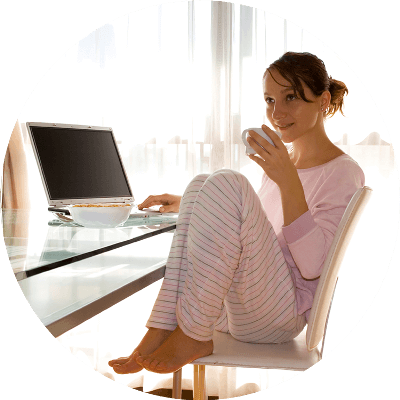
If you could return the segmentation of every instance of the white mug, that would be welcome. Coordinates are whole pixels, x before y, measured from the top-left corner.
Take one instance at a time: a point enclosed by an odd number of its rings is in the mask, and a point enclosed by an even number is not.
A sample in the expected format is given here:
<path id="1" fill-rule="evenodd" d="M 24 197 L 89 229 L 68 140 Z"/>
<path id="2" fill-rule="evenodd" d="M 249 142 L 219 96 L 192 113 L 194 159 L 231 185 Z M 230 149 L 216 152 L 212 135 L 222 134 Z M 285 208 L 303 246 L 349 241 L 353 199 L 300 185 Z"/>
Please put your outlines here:
<path id="1" fill-rule="evenodd" d="M 273 141 L 272 140 L 262 129 L 263 128 L 247 128 L 249 129 L 245 129 L 242 133 L 242 140 L 246 147 L 246 154 L 253 154 L 257 153 L 255 151 L 246 140 L 249 135 L 248 134 L 249 131 L 254 131 L 258 134 L 264 138 L 270 143 L 274 145 Z M 274 132 L 280 137 L 282 135 L 278 132 Z"/>

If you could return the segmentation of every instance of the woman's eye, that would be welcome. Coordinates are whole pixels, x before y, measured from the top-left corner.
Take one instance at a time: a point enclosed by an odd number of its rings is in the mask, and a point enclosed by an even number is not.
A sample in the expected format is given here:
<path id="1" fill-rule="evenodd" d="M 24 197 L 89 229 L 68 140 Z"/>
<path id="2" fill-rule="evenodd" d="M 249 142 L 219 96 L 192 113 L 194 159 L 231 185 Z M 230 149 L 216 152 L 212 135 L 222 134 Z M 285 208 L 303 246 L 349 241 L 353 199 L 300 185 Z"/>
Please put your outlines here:
<path id="1" fill-rule="evenodd" d="M 288 101 L 292 101 L 298 98 L 296 94 L 289 94 L 286 96 L 286 100 Z M 271 104 L 275 102 L 274 98 L 268 97 L 264 99 L 267 104 Z"/>

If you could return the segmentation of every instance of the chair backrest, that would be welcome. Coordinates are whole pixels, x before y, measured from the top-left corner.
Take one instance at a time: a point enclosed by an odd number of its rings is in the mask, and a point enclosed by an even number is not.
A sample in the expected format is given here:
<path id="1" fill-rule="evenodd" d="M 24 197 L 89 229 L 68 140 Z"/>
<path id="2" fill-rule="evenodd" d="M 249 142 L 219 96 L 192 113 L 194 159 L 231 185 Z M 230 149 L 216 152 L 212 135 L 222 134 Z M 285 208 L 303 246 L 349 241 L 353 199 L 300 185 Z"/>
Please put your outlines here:
<path id="1" fill-rule="evenodd" d="M 324 335 L 331 302 L 336 284 L 338 273 L 353 233 L 372 192 L 371 188 L 364 186 L 354 194 L 347 207 L 335 234 L 332 244 L 326 258 L 316 291 L 309 317 L 306 338 L 307 347 L 310 351 L 318 346 Z"/>

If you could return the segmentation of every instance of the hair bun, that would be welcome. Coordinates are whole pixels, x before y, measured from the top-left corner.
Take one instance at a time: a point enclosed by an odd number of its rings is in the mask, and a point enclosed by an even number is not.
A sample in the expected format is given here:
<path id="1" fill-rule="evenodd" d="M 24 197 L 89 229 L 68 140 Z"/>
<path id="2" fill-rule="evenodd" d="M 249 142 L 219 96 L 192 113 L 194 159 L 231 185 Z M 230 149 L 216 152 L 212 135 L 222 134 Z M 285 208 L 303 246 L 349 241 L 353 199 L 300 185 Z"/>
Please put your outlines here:
<path id="1" fill-rule="evenodd" d="M 348 94 L 348 90 L 346 85 L 342 82 L 334 79 L 329 75 L 329 91 L 331 94 L 331 99 L 329 107 L 327 111 L 327 116 L 331 116 L 338 110 L 344 115 L 342 110 L 343 104 L 343 100 L 344 96 Z"/>

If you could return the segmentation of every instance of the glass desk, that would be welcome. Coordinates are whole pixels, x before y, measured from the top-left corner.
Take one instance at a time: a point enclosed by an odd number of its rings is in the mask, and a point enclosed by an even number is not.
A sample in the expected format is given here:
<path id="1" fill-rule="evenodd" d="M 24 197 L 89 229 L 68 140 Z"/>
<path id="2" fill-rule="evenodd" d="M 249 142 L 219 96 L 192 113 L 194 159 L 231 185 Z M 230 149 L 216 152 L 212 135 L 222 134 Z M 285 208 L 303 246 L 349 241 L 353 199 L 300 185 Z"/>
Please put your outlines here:
<path id="1" fill-rule="evenodd" d="M 90 229 L 56 221 L 54 216 L 46 210 L 40 213 L 34 213 L 24 210 L 3 210 L 2 215 L 3 235 L 10 262 L 21 289 L 37 316 L 53 335 L 57 337 L 108 308 L 163 277 L 165 269 L 165 264 L 171 244 L 177 217 L 130 218 L 123 226 L 111 229 Z"/>

